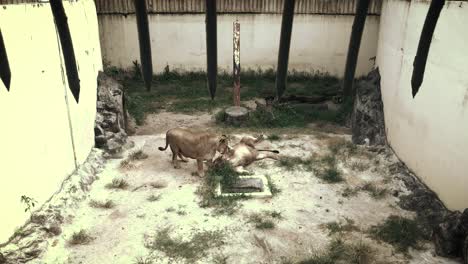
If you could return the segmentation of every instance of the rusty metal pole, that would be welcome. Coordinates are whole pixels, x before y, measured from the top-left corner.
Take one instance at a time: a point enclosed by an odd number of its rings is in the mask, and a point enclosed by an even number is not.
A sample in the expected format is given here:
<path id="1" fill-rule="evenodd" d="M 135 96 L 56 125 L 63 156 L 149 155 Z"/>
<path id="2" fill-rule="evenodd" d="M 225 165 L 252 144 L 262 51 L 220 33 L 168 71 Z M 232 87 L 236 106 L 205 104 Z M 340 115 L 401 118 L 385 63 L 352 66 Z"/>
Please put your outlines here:
<path id="1" fill-rule="evenodd" d="M 52 12 L 55 22 L 59 37 L 66 70 L 67 78 L 69 87 L 77 103 L 79 102 L 80 88 L 80 82 L 75 56 L 72 39 L 70 32 L 67 17 L 63 5 L 62 0 L 50 0 L 50 4 Z"/>
<path id="2" fill-rule="evenodd" d="M 233 75 L 234 81 L 233 96 L 234 106 L 240 106 L 240 23 L 236 20 L 233 24 Z"/>
<path id="3" fill-rule="evenodd" d="M 288 67 L 288 62 L 293 22 L 294 12 L 295 0 L 284 0 L 284 4 L 281 30 L 280 41 L 277 70 L 276 82 L 277 100 L 281 97 L 284 92 L 286 88 L 286 79 Z"/>
<path id="4" fill-rule="evenodd" d="M 8 91 L 10 90 L 11 77 L 11 73 L 9 63 L 5 46 L 2 33 L 0 29 L 0 77 Z"/>
<path id="5" fill-rule="evenodd" d="M 135 12 L 137 24 L 140 53 L 141 67 L 141 71 L 144 83 L 147 91 L 151 91 L 152 77 L 153 73 L 152 62 L 151 45 L 149 29 L 148 16 L 147 11 L 146 0 L 134 0 Z"/>
<path id="6" fill-rule="evenodd" d="M 217 75 L 217 29 L 216 6 L 216 0 L 206 0 L 206 38 L 207 60 L 207 70 L 208 86 L 210 93 L 212 99 L 214 99 L 216 91 Z"/>
<path id="7" fill-rule="evenodd" d="M 433 35 L 435 30 L 436 25 L 440 15 L 442 9 L 445 3 L 445 0 L 432 0 L 431 4 L 428 11 L 421 35 L 418 46 L 417 54 L 416 54 L 413 65 L 413 70 L 411 82 L 412 88 L 412 93 L 413 99 L 418 92 L 422 84 L 424 76 L 426 64 Z"/>
<path id="8" fill-rule="evenodd" d="M 352 31 L 350 39 L 347 57 L 344 76 L 343 87 L 343 99 L 349 98 L 352 95 L 354 79 L 359 52 L 361 41 L 367 15 L 370 0 L 358 0 L 354 22 L 352 27 Z"/>

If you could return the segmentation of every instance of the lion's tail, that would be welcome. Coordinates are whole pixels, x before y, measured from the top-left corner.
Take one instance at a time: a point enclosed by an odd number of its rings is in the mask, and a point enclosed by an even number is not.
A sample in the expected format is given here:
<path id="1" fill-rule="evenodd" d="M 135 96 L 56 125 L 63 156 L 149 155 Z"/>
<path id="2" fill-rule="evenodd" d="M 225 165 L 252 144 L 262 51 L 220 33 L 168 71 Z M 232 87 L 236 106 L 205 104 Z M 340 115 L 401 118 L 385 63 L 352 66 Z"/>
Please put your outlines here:
<path id="1" fill-rule="evenodd" d="M 164 147 L 159 147 L 158 149 L 161 151 L 165 151 L 167 148 L 169 144 L 168 142 L 167 135 L 166 138 L 166 146 Z"/>
<path id="2" fill-rule="evenodd" d="M 274 153 L 279 154 L 279 151 L 277 150 L 270 150 L 258 149 L 258 151 L 270 152 Z"/>

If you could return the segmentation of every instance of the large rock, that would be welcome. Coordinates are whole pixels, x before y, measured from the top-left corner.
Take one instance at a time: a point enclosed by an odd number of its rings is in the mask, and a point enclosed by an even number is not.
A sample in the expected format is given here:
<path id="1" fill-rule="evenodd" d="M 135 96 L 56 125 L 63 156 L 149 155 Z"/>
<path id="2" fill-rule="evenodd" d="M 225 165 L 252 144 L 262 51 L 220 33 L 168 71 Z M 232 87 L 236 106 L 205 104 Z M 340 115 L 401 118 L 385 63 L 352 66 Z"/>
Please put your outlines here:
<path id="1" fill-rule="evenodd" d="M 441 256 L 448 257 L 465 257 L 466 262 L 466 239 L 468 235 L 468 208 L 463 213 L 457 212 L 459 211 L 452 212 L 434 229 L 434 233 L 433 240 L 435 244 L 436 253 Z"/>
<path id="2" fill-rule="evenodd" d="M 98 76 L 97 108 L 97 112 L 95 124 L 95 147 L 103 149 L 112 154 L 116 154 L 122 150 L 122 146 L 126 144 L 127 135 L 125 131 L 126 127 L 127 113 L 124 106 L 124 94 L 123 87 L 114 79 L 102 72 L 100 72 Z"/>
<path id="3" fill-rule="evenodd" d="M 365 79 L 359 82 L 356 86 L 356 95 L 354 103 L 354 109 L 352 115 L 352 139 L 355 144 L 384 145 L 386 144 L 386 139 L 384 117 L 382 98 L 381 97 L 380 76 L 378 68 L 369 73 L 369 74 Z"/>

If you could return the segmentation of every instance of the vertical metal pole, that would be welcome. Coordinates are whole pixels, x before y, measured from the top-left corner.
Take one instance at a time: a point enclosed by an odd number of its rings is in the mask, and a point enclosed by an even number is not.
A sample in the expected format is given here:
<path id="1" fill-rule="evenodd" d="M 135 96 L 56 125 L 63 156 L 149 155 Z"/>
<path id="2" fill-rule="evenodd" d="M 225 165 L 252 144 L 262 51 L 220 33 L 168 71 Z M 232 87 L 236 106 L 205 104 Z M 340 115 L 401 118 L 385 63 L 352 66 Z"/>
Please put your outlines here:
<path id="1" fill-rule="evenodd" d="M 445 3 L 445 0 L 432 0 L 431 4 L 428 11 L 421 35 L 418 46 L 417 54 L 416 54 L 413 65 L 413 70 L 411 82 L 412 88 L 412 93 L 413 99 L 418 92 L 422 84 L 424 76 L 426 64 L 431 43 L 434 31 L 439 17 L 442 9 Z"/>
<path id="2" fill-rule="evenodd" d="M 234 81 L 233 96 L 234 106 L 240 106 L 240 23 L 236 20 L 233 24 L 233 73 Z"/>
<path id="3" fill-rule="evenodd" d="M 354 79 L 359 52 L 361 41 L 367 15 L 370 0 L 358 0 L 354 22 L 352 27 L 352 31 L 350 39 L 345 69 L 343 85 L 343 100 L 349 97 L 352 95 Z"/>
<path id="4" fill-rule="evenodd" d="M 214 99 L 216 91 L 217 75 L 217 29 L 216 6 L 216 0 L 206 0 L 206 37 L 207 59 L 207 68 L 208 86 L 210 93 L 212 99 Z"/>
<path id="5" fill-rule="evenodd" d="M 141 71 L 142 75 L 147 91 L 151 91 L 152 77 L 153 73 L 152 62 L 151 45 L 149 29 L 148 16 L 147 11 L 146 0 L 134 0 L 136 18 L 137 22 L 138 33 L 140 53 L 141 67 Z"/>
<path id="6" fill-rule="evenodd" d="M 0 31 L 0 77 L 8 91 L 10 90 L 11 74 L 9 63 L 5 46 L 1 30 Z"/>
<path id="7" fill-rule="evenodd" d="M 79 102 L 80 88 L 80 82 L 75 56 L 72 40 L 70 32 L 67 17 L 63 5 L 62 0 L 50 0 L 50 4 L 51 8 L 54 18 L 60 41 L 62 49 L 62 53 L 64 58 L 67 77 L 69 87 L 77 103 Z"/>
<path id="8" fill-rule="evenodd" d="M 293 22 L 295 0 L 284 0 L 284 4 L 282 21 L 280 41 L 277 70 L 276 82 L 277 100 L 281 97 L 286 87 L 286 78 L 288 67 L 288 62 Z"/>

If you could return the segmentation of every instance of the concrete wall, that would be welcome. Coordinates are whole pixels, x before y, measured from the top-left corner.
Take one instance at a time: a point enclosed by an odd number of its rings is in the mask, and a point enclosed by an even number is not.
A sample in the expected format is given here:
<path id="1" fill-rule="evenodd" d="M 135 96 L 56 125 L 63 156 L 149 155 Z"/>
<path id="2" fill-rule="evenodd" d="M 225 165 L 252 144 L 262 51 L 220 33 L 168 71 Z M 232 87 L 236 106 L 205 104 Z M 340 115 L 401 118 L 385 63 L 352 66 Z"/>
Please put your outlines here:
<path id="1" fill-rule="evenodd" d="M 450 209 L 464 209 L 468 206 L 468 51 L 465 47 L 468 42 L 468 34 L 464 33 L 468 24 L 468 3 L 461 1 L 448 1 L 442 12 L 433 38 L 423 83 L 416 97 L 412 98 L 410 81 L 413 68 L 413 62 L 422 28 L 429 7 L 430 1 L 421 1 L 385 0 L 382 9 L 377 57 L 377 64 L 380 68 L 385 117 L 388 141 L 398 155 L 429 187 L 433 189 Z"/>
<path id="2" fill-rule="evenodd" d="M 317 70 L 339 76 L 343 75 L 353 18 L 351 15 L 306 15 L 296 14 L 294 20 L 289 65 L 289 70 L 308 71 Z M 205 19 L 204 14 L 175 14 L 171 15 L 151 14 L 149 18 L 153 57 L 153 68 L 155 72 L 161 72 L 167 64 L 172 69 L 177 68 L 185 70 L 206 70 Z M 218 24 L 218 66 L 223 69 L 232 69 L 232 24 L 237 18 L 241 25 L 241 67 L 245 69 L 250 68 L 276 68 L 281 24 L 281 14 L 222 14 L 217 16 Z M 132 67 L 132 61 L 136 60 L 140 62 L 137 29 L 134 15 L 116 15 L 106 14 L 99 16 L 99 28 L 103 57 L 110 65 L 125 68 Z M 357 69 L 357 75 L 363 75 L 370 71 L 374 62 L 371 58 L 376 56 L 376 52 L 379 22 L 379 16 L 369 16 L 365 28 Z"/>
<path id="3" fill-rule="evenodd" d="M 61 53 L 54 21 L 49 4 L 31 4 L 5 5 L 0 8 L 0 28 L 2 32 L 10 64 L 12 79 L 9 93 L 0 80 L 0 117 L 1 123 L 0 142 L 0 211 L 2 215 L 0 229 L 0 242 L 5 241 L 30 215 L 24 212 L 25 205 L 20 202 L 20 196 L 25 195 L 36 199 L 40 205 L 59 189 L 61 182 L 80 164 L 84 162 L 94 144 L 94 122 L 96 111 L 97 73 L 102 67 L 96 12 L 93 0 L 82 0 L 74 2 L 64 1 L 65 10 L 67 14 L 81 82 L 80 104 L 76 103 L 67 86 L 66 73 Z"/>

